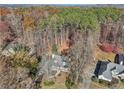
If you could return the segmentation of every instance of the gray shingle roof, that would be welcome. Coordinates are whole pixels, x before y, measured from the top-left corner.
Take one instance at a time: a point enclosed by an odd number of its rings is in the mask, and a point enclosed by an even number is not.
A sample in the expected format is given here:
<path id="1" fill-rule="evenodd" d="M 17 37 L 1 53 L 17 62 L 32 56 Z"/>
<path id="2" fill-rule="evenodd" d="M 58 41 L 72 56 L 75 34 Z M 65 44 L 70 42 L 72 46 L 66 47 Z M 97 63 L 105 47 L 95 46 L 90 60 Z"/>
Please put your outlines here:
<path id="1" fill-rule="evenodd" d="M 103 76 L 108 79 L 111 80 L 112 80 L 112 73 L 109 71 L 105 71 L 104 73 L 103 71 Z"/>
<path id="2" fill-rule="evenodd" d="M 119 64 L 124 65 L 124 54 L 116 54 L 114 61 L 115 63 Z"/>
<path id="3" fill-rule="evenodd" d="M 100 77 L 98 76 L 103 75 L 103 77 L 109 80 L 112 80 L 112 76 L 114 75 L 118 75 L 124 73 L 124 66 L 117 64 L 106 61 L 98 61 L 101 62 L 99 67 L 98 71 L 97 75 L 98 74 L 97 76 Z M 115 73 L 112 73 L 113 72 Z"/>
<path id="4" fill-rule="evenodd" d="M 108 62 L 101 61 L 101 63 L 98 73 L 98 75 L 102 75 L 104 71 L 105 72 L 107 70 L 107 66 Z"/>

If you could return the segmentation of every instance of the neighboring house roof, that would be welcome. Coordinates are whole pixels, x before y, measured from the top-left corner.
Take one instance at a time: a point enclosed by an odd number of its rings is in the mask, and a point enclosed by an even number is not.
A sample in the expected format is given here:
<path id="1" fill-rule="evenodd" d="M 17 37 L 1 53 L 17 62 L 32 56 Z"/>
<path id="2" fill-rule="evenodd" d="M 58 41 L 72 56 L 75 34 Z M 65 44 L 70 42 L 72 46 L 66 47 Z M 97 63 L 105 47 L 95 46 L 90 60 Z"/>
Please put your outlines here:
<path id="1" fill-rule="evenodd" d="M 112 79 L 112 77 L 120 75 L 120 74 L 124 74 L 124 66 L 117 64 L 106 61 L 98 61 L 97 65 L 96 66 L 95 72 L 94 73 L 99 79 L 103 79 L 109 81 L 113 80 Z"/>
<path id="2" fill-rule="evenodd" d="M 102 61 L 98 61 L 96 65 L 96 67 L 94 73 L 98 78 L 98 75 L 102 75 L 102 74 L 107 68 L 107 64 L 109 63 Z M 101 65 L 102 65 L 102 66 L 101 67 Z"/>
<path id="3" fill-rule="evenodd" d="M 10 44 L 7 45 L 2 52 L 3 55 L 10 56 L 10 55 L 15 53 L 14 49 L 12 48 L 16 46 L 15 45 L 10 43 Z"/>
<path id="4" fill-rule="evenodd" d="M 123 66 L 116 64 L 116 70 L 119 75 L 121 73 L 124 72 L 124 66 Z"/>
<path id="5" fill-rule="evenodd" d="M 17 43 L 12 43 L 14 42 L 11 43 L 4 47 L 3 51 L 2 52 L 3 55 L 10 56 L 11 54 L 15 54 L 17 52 L 15 51 L 20 51 L 21 49 L 25 49 L 25 51 L 28 51 L 28 48 Z M 32 50 L 31 50 L 30 49 L 29 54 L 30 56 L 32 52 L 32 55 L 34 51 Z"/>
<path id="6" fill-rule="evenodd" d="M 99 75 L 99 79 L 103 79 L 109 81 L 113 80 L 112 79 L 112 73 L 109 71 L 105 71 L 105 73 L 104 71 L 102 75 Z M 102 77 L 101 78 L 101 76 L 102 76 Z"/>
<path id="7" fill-rule="evenodd" d="M 114 62 L 121 65 L 124 65 L 124 54 L 116 54 Z"/>

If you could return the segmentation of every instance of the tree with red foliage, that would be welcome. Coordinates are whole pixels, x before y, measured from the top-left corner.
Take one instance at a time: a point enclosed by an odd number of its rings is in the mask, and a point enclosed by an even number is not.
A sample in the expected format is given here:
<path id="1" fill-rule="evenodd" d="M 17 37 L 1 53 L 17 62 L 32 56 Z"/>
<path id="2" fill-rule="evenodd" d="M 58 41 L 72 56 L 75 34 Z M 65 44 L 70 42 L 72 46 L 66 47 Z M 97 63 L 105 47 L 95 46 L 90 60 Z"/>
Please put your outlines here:
<path id="1" fill-rule="evenodd" d="M 0 32 L 7 32 L 9 30 L 9 26 L 6 22 L 0 21 Z"/>
<path id="2" fill-rule="evenodd" d="M 0 46 L 5 46 L 14 40 L 15 36 L 15 34 L 10 30 L 12 30 L 8 23 L 3 21 L 1 21 L 0 24 Z"/>
<path id="3" fill-rule="evenodd" d="M 114 44 L 105 43 L 101 44 L 97 44 L 97 45 L 102 51 L 106 52 L 110 53 L 108 52 L 112 52 L 116 53 L 117 51 L 117 46 Z"/>

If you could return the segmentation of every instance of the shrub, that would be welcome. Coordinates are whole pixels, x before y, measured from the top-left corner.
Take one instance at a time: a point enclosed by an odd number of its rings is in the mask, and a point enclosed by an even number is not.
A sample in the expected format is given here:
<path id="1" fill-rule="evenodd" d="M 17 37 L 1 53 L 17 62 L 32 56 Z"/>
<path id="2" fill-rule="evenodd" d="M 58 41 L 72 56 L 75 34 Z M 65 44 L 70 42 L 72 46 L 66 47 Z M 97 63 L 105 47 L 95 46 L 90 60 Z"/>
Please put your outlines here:
<path id="1" fill-rule="evenodd" d="M 92 81 L 97 82 L 98 82 L 98 78 L 96 76 L 92 76 L 91 79 Z"/>
<path id="2" fill-rule="evenodd" d="M 52 51 L 53 53 L 57 53 L 57 51 L 58 49 L 56 44 L 55 43 L 52 47 Z"/>
<path id="3" fill-rule="evenodd" d="M 124 83 L 124 79 L 121 79 L 121 82 Z"/>
<path id="4" fill-rule="evenodd" d="M 13 48 L 14 51 L 16 52 L 23 51 L 28 52 L 29 48 L 28 50 L 28 47 L 26 47 L 20 44 L 16 44 Z"/>
<path id="5" fill-rule="evenodd" d="M 104 80 L 101 80 L 100 78 L 99 83 L 101 84 L 105 84 L 103 85 L 108 86 L 109 82 Z"/>
<path id="6" fill-rule="evenodd" d="M 116 87 L 116 86 L 119 82 L 119 80 L 115 78 L 113 78 L 111 82 L 110 82 L 103 80 L 101 80 L 100 78 L 99 83 L 109 87 L 109 88 L 113 88 Z"/>
<path id="7" fill-rule="evenodd" d="M 44 85 L 47 86 L 51 86 L 55 84 L 54 81 L 50 81 L 46 80 L 45 82 L 44 80 Z"/>
<path id="8" fill-rule="evenodd" d="M 37 58 L 32 56 L 32 57 L 28 55 L 28 52 L 24 51 L 19 51 L 17 52 L 13 55 L 11 56 L 12 60 L 12 65 L 15 67 L 25 67 L 29 69 L 30 71 L 29 75 L 33 76 L 34 77 L 36 73 L 38 64 L 38 62 Z"/>
<path id="9" fill-rule="evenodd" d="M 74 81 L 73 83 L 70 79 L 66 79 L 65 84 L 68 89 L 70 89 L 75 86 Z"/>
<path id="10" fill-rule="evenodd" d="M 115 78 L 112 79 L 112 80 L 108 85 L 109 88 L 116 88 L 118 83 L 119 83 L 119 80 Z"/>

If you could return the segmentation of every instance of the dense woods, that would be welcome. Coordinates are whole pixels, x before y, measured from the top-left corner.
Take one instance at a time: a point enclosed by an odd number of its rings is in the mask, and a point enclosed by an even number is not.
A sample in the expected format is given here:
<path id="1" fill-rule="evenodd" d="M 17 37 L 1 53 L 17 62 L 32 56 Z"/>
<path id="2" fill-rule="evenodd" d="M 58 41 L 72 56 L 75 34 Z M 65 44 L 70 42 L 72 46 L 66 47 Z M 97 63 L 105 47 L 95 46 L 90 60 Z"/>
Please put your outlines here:
<path id="1" fill-rule="evenodd" d="M 1 51 L 3 51 L 10 43 L 13 44 L 18 44 L 22 45 L 22 49 L 24 49 L 24 47 L 27 47 L 29 51 L 27 52 L 20 50 L 16 54 L 12 55 L 11 54 L 11 59 L 15 67 L 25 67 L 29 69 L 29 73 L 32 72 L 31 70 L 33 69 L 33 76 L 37 69 L 38 61 L 43 61 L 44 56 L 49 57 L 53 54 L 55 54 L 68 57 L 68 58 L 72 60 L 69 62 L 69 70 L 70 72 L 67 79 L 75 83 L 73 84 L 78 85 L 80 81 L 85 80 L 86 78 L 90 79 L 91 77 L 92 71 L 94 64 L 94 55 L 93 55 L 95 51 L 94 46 L 94 44 L 100 43 L 100 45 L 106 44 L 105 47 L 107 44 L 105 43 L 114 44 L 117 46 L 124 46 L 124 38 L 123 25 L 124 27 L 123 19 L 124 21 L 123 14 L 123 10 L 115 8 L 105 7 L 107 8 L 91 8 L 71 7 L 55 7 L 45 6 L 41 7 L 35 7 L 7 8 L 0 8 L 0 39 Z M 95 39 L 95 37 L 97 34 L 99 38 Z M 103 45 L 102 48 L 103 50 Z M 111 50 L 112 51 L 115 49 Z"/>

